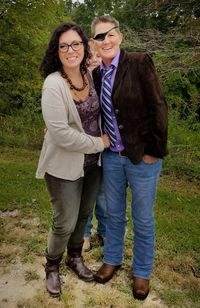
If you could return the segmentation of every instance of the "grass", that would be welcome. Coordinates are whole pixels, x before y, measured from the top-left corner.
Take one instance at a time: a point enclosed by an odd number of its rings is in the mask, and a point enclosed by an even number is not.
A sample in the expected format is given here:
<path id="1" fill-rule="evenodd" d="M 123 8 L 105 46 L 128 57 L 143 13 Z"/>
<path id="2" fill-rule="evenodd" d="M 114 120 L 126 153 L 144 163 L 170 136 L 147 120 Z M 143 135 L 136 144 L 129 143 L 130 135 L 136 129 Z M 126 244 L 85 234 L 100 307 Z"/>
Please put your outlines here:
<path id="1" fill-rule="evenodd" d="M 198 278 L 193 275 L 198 272 L 200 264 L 199 220 L 200 214 L 199 206 L 200 202 L 200 197 L 198 185 L 181 179 L 171 178 L 165 176 L 161 179 L 158 191 L 157 205 L 155 213 L 156 217 L 157 243 L 157 252 L 155 266 L 155 275 L 165 287 L 160 293 L 161 297 L 169 306 L 174 305 L 177 307 L 190 307 L 192 302 L 192 307 L 198 307 L 200 298 L 200 287 Z"/>
<path id="2" fill-rule="evenodd" d="M 28 216 L 32 219 L 35 213 L 39 214 L 40 219 L 41 217 L 42 224 L 45 228 L 48 224 L 51 214 L 51 210 L 50 210 L 47 192 L 43 182 L 35 179 L 36 168 L 39 152 L 33 151 L 18 148 L 0 147 L 0 158 L 1 162 L 0 169 L 0 188 L 1 192 L 0 203 L 0 210 L 2 211 L 20 209 L 20 211 Z"/>
<path id="3" fill-rule="evenodd" d="M 17 147 L 27 149 L 40 149 L 42 143 L 43 137 L 43 133 L 44 123 L 42 119 L 41 114 L 35 114 L 28 109 L 21 109 L 23 110 L 18 110 L 18 114 L 14 116 L 11 116 L 0 114 L 0 146 Z"/>
<path id="4" fill-rule="evenodd" d="M 25 280 L 26 282 L 34 280 L 38 280 L 39 278 L 39 276 L 36 271 L 27 270 L 25 274 Z"/>

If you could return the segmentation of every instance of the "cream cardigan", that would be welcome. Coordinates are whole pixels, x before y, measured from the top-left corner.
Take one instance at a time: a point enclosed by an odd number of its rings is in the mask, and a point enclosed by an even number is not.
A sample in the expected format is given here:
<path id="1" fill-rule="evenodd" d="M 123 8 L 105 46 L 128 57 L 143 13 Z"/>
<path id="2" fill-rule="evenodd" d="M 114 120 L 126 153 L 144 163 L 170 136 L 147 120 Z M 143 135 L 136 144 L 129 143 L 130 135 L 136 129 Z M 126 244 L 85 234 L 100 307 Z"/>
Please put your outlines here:
<path id="1" fill-rule="evenodd" d="M 45 123 L 48 130 L 45 135 L 36 174 L 36 178 L 43 178 L 45 173 L 46 172 L 56 177 L 72 181 L 84 176 L 84 172 L 83 168 L 84 162 L 84 154 L 88 154 L 100 152 L 104 151 L 104 144 L 101 137 L 92 137 L 84 132 L 78 112 L 74 103 L 69 89 L 65 81 L 61 76 L 59 72 L 54 72 L 45 79 L 42 91 L 42 112 Z"/>

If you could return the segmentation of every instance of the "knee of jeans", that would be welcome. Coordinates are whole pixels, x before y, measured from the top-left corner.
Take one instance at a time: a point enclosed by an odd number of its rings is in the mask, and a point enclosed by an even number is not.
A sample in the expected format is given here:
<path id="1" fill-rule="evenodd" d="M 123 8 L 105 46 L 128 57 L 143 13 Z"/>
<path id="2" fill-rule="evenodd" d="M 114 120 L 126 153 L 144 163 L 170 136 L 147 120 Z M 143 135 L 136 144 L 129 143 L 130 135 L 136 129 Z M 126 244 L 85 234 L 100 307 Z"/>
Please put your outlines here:
<path id="1" fill-rule="evenodd" d="M 145 208 L 142 209 L 138 208 L 134 208 L 134 206 L 133 205 L 132 211 L 132 215 L 133 219 L 139 223 L 144 223 L 148 224 L 153 222 L 151 221 L 154 221 L 154 212 L 152 206 L 150 209 L 150 207 L 145 209 Z"/>
<path id="2" fill-rule="evenodd" d="M 142 220 L 134 220 L 134 229 L 135 233 L 142 234 L 144 235 L 145 234 L 148 236 L 152 236 L 150 235 L 154 234 L 155 226 L 154 219 L 143 219 L 145 220 L 140 221 Z"/>
<path id="3" fill-rule="evenodd" d="M 127 221 L 125 216 L 124 218 L 124 215 L 115 215 L 113 212 L 111 215 L 107 215 L 107 219 L 108 223 L 109 221 L 113 224 L 126 224 Z"/>

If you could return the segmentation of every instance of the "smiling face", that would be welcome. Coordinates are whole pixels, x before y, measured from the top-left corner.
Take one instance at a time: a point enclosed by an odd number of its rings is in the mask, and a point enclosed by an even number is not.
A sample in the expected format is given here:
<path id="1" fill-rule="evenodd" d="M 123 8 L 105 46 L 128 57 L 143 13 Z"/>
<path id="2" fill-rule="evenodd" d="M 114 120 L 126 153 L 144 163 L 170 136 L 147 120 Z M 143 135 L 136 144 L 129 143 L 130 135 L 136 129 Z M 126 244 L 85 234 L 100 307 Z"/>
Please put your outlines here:
<path id="1" fill-rule="evenodd" d="M 69 30 L 66 32 L 62 33 L 59 39 L 58 53 L 59 57 L 60 60 L 63 66 L 64 70 L 68 70 L 80 68 L 80 65 L 84 57 L 84 47 L 82 43 L 82 39 L 81 38 L 77 32 L 73 30 Z M 63 46 L 71 45 L 73 42 L 74 49 L 77 49 L 77 45 L 79 50 L 74 50 L 73 51 L 72 46 L 68 46 L 68 50 L 63 52 Z"/>
<path id="2" fill-rule="evenodd" d="M 94 37 L 101 33 L 104 33 L 108 31 L 108 32 L 103 41 L 95 41 L 96 47 L 98 52 L 102 59 L 104 64 L 107 66 L 110 64 L 119 51 L 122 40 L 122 35 L 119 31 L 118 29 L 113 29 L 112 28 L 115 26 L 113 23 L 107 22 L 100 22 L 95 26 L 94 31 Z M 111 29 L 113 30 L 109 31 L 110 29 Z"/>

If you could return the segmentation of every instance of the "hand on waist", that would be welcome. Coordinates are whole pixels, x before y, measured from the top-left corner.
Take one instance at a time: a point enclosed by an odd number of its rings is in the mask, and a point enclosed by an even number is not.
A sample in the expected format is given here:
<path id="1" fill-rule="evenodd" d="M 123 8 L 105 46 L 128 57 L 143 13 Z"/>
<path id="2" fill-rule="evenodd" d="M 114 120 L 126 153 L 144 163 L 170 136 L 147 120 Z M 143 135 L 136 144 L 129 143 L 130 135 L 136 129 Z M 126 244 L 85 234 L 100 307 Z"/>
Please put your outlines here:
<path id="1" fill-rule="evenodd" d="M 146 163 L 150 164 L 155 163 L 158 159 L 158 158 L 148 155 L 144 155 L 143 157 L 143 161 Z"/>

